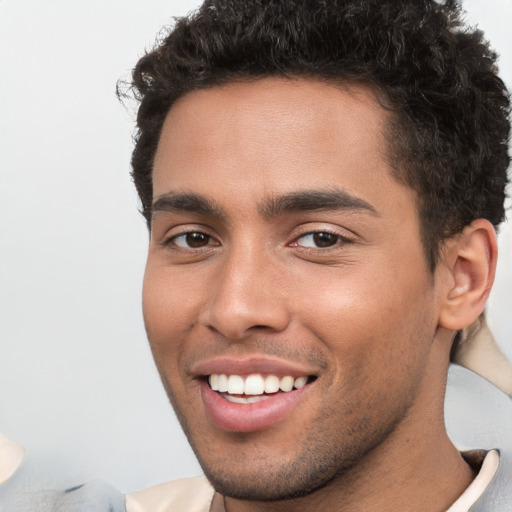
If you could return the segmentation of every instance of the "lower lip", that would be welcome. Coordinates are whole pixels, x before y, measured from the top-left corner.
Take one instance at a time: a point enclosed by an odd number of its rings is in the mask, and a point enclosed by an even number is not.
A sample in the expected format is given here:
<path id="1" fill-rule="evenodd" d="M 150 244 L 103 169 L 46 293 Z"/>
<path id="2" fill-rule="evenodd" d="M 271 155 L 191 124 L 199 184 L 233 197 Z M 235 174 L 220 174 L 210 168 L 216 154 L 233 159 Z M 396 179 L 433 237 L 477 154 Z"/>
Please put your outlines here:
<path id="1" fill-rule="evenodd" d="M 282 392 L 255 403 L 243 404 L 230 402 L 214 391 L 204 382 L 201 386 L 202 399 L 208 414 L 215 425 L 225 430 L 237 432 L 250 432 L 265 429 L 283 420 L 292 413 L 302 399 L 309 385 L 290 392 Z"/>

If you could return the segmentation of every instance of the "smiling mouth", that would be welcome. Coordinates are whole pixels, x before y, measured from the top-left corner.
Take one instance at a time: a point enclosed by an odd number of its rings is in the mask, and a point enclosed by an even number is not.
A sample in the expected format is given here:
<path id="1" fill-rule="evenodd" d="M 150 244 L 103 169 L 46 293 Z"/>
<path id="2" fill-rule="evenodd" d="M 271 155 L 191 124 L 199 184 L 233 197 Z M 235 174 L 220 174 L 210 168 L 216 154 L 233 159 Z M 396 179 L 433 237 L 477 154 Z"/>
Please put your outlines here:
<path id="1" fill-rule="evenodd" d="M 251 374 L 247 376 L 220 374 L 211 374 L 207 380 L 209 385 L 212 390 L 217 392 L 221 397 L 232 403 L 247 404 L 254 403 L 268 399 L 280 393 L 288 393 L 302 388 L 316 379 L 316 376 L 298 376 L 300 377 L 286 376 L 280 377 L 276 375 Z"/>

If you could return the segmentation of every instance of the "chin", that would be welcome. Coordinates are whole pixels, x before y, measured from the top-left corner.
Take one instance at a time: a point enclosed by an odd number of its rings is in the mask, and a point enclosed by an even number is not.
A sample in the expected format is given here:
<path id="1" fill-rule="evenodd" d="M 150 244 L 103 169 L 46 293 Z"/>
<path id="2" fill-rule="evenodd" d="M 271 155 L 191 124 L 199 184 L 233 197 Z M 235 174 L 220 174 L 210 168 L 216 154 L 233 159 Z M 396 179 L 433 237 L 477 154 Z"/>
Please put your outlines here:
<path id="1" fill-rule="evenodd" d="M 216 491 L 224 496 L 236 499 L 252 501 L 260 501 L 264 502 L 290 500 L 307 496 L 328 485 L 345 471 L 338 469 L 334 471 L 330 468 L 310 467 L 307 471 L 299 474 L 291 469 L 276 475 L 274 471 L 260 472 L 256 475 L 239 473 L 235 475 L 222 474 L 218 471 L 208 471 L 204 467 L 206 476 Z M 289 474 L 293 472 L 293 477 Z"/>
<path id="2" fill-rule="evenodd" d="M 207 452 L 203 455 L 193 447 L 206 476 L 216 491 L 224 496 L 236 499 L 263 502 L 289 500 L 307 496 L 329 485 L 334 481 L 344 477 L 364 456 L 364 452 L 370 451 L 379 441 L 375 439 L 367 439 L 366 442 L 347 443 L 344 448 L 325 443 L 321 436 L 310 436 L 305 443 L 300 445 L 300 452 L 284 456 L 278 453 L 264 455 L 253 451 L 253 456 L 242 457 L 243 444 L 240 445 L 240 452 L 237 458 L 237 449 L 225 450 L 225 455 L 220 455 L 213 461 Z"/>

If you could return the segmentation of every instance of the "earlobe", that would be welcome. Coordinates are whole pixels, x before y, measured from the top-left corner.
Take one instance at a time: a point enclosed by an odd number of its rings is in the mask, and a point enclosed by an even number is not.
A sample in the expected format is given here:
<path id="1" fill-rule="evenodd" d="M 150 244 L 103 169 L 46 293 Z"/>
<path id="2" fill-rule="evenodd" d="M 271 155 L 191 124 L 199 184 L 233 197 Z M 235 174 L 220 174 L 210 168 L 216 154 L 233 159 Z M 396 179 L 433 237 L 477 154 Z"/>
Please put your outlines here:
<path id="1" fill-rule="evenodd" d="M 494 228 L 490 222 L 484 219 L 479 219 L 470 224 L 459 236 L 447 242 L 444 258 L 446 277 L 443 281 L 447 284 L 443 290 L 442 304 L 440 312 L 439 325 L 452 330 L 457 331 L 466 327 L 476 320 L 484 308 L 494 280 L 497 257 L 497 247 L 496 234 Z"/>

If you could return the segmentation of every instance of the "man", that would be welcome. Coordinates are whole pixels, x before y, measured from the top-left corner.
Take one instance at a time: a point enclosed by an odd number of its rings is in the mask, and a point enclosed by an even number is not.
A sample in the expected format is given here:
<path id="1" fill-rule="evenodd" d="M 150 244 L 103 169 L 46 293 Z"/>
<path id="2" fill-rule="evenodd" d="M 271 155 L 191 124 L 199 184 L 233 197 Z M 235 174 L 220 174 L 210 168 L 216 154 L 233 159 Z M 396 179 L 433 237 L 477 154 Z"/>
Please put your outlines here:
<path id="1" fill-rule="evenodd" d="M 132 171 L 151 236 L 144 286 L 144 315 L 150 344 L 165 388 L 209 482 L 190 480 L 165 485 L 127 497 L 127 510 L 296 511 L 410 511 L 511 510 L 510 455 L 506 450 L 461 454 L 448 438 L 442 417 L 449 357 L 467 342 L 461 332 L 480 318 L 492 285 L 497 257 L 495 229 L 503 219 L 510 124 L 508 94 L 497 74 L 494 54 L 479 34 L 462 27 L 457 2 L 425 0 L 271 0 L 267 2 L 207 0 L 197 13 L 178 21 L 167 37 L 137 63 L 132 82 L 140 105 Z"/>

